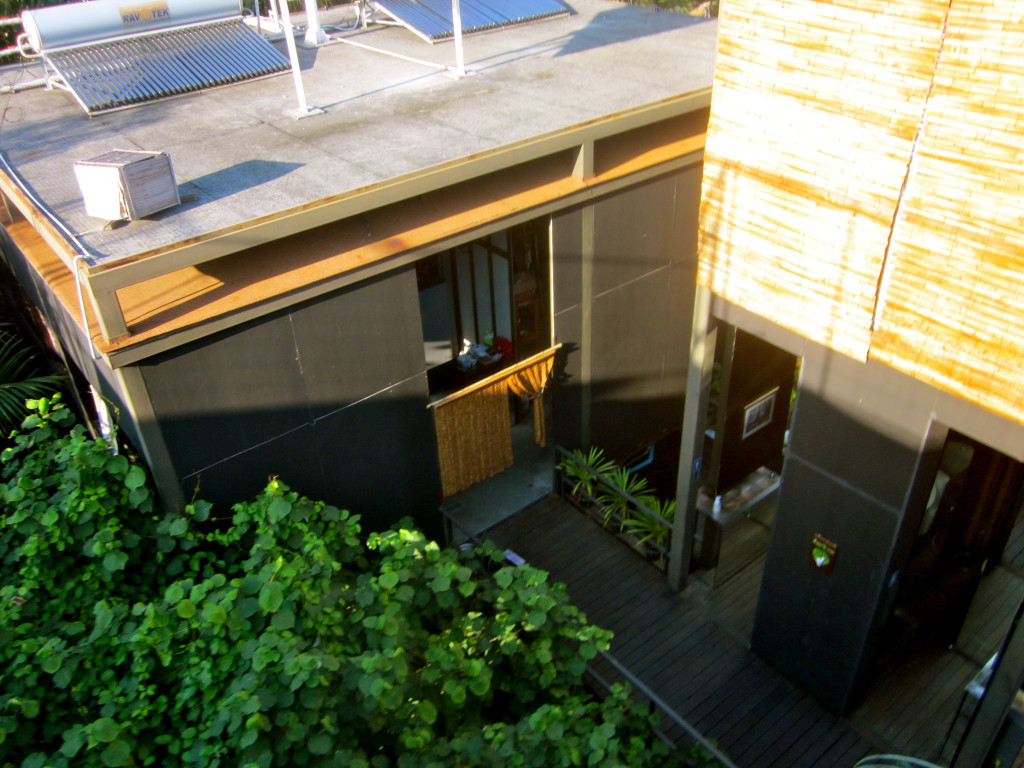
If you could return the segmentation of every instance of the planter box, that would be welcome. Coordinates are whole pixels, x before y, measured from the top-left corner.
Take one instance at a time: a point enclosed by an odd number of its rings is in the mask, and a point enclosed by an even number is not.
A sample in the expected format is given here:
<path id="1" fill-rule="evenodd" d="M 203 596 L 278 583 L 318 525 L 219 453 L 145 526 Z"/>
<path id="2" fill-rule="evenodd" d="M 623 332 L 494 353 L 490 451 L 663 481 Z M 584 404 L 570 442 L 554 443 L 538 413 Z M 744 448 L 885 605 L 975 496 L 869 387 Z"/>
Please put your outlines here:
<path id="1" fill-rule="evenodd" d="M 573 495 L 564 496 L 579 510 L 600 526 L 610 535 L 614 536 L 644 559 L 656 568 L 664 572 L 666 568 L 667 559 L 658 549 L 646 543 L 642 543 L 635 537 L 625 532 L 617 530 L 618 521 L 612 521 L 608 526 L 604 526 L 604 511 L 600 506 L 587 499 L 583 499 Z"/>

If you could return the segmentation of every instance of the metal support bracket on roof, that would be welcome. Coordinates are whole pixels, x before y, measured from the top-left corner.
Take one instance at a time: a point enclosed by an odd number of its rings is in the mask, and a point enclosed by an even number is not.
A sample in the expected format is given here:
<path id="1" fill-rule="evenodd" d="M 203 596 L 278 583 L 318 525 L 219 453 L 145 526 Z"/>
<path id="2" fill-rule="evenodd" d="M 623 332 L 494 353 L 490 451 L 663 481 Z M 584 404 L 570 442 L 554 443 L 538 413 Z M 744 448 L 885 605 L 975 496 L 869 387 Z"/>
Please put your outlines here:
<path id="1" fill-rule="evenodd" d="M 320 26 L 316 0 L 305 0 L 305 7 L 307 26 L 305 35 L 302 43 L 303 47 L 311 48 L 319 46 L 327 42 L 327 38 L 326 34 Z"/>
<path id="2" fill-rule="evenodd" d="M 297 53 L 293 27 L 291 23 L 287 0 L 277 0 L 281 19 L 298 101 L 298 108 L 286 114 L 297 119 L 319 114 L 323 114 L 323 110 L 318 108 L 311 108 L 307 105 Z"/>

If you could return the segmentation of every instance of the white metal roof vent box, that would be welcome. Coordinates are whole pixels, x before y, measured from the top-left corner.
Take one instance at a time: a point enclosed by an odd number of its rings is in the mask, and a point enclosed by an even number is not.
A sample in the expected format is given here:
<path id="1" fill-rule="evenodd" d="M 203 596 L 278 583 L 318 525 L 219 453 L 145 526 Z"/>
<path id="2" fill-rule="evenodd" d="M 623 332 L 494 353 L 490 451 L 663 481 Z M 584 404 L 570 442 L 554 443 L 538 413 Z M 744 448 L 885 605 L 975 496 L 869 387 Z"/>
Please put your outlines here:
<path id="1" fill-rule="evenodd" d="M 108 220 L 135 220 L 179 204 L 180 199 L 169 156 L 165 153 L 134 150 L 113 150 L 92 159 L 75 162 L 74 170 L 81 190 L 86 211 L 90 216 Z"/>

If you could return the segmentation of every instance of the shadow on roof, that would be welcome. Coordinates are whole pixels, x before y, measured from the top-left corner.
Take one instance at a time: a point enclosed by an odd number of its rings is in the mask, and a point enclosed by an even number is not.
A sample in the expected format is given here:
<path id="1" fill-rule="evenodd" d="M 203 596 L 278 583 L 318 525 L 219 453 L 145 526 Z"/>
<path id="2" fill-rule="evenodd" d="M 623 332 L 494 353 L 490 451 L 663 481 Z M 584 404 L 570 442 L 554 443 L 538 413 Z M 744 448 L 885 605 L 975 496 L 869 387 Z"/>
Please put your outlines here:
<path id="1" fill-rule="evenodd" d="M 649 10 L 627 5 L 598 13 L 585 28 L 573 34 L 556 56 L 563 56 L 602 47 L 609 44 L 632 40 L 710 21 L 711 19 L 691 16 L 681 12 L 665 11 L 657 12 L 657 23 L 652 23 Z"/>
<path id="2" fill-rule="evenodd" d="M 227 197 L 238 192 L 255 187 L 282 177 L 304 165 L 299 163 L 255 159 L 245 161 L 185 182 L 181 186 L 183 195 L 196 190 L 200 196 L 197 206 Z"/>

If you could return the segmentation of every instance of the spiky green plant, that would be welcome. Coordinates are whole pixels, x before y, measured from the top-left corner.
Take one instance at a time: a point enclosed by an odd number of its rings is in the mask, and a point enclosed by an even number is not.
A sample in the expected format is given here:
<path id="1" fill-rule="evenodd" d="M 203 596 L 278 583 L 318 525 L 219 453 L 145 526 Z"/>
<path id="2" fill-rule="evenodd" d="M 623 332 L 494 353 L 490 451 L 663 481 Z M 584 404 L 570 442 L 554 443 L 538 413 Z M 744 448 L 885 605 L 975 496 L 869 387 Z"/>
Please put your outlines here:
<path id="1" fill-rule="evenodd" d="M 670 525 L 666 526 L 640 511 L 631 511 L 624 520 L 624 531 L 637 539 L 638 543 L 643 544 L 649 542 L 663 548 L 667 545 L 671 530 Z M 638 499 L 649 511 L 669 524 L 673 521 L 677 502 L 673 499 L 663 500 L 653 496 L 643 496 Z"/>
<path id="2" fill-rule="evenodd" d="M 590 500 L 594 498 L 597 485 L 597 476 L 602 475 L 607 475 L 615 469 L 615 463 L 605 458 L 603 450 L 597 447 L 591 447 L 587 453 L 578 449 L 573 451 L 570 457 L 563 458 L 558 465 L 558 469 L 563 472 L 565 476 L 573 481 L 572 493 L 577 496 L 582 495 L 585 500 Z"/>
<path id="3" fill-rule="evenodd" d="M 625 467 L 616 467 L 605 477 L 614 488 L 603 487 L 597 498 L 604 510 L 604 525 L 607 526 L 615 516 L 624 519 L 629 508 L 630 502 L 626 495 L 637 498 L 646 494 L 648 490 L 647 480 L 641 476 L 635 474 Z"/>
<path id="4" fill-rule="evenodd" d="M 20 424 L 28 412 L 25 401 L 51 394 L 60 388 L 62 378 L 59 374 L 43 373 L 37 351 L 10 330 L 0 328 L 0 430 L 5 435 Z"/>

